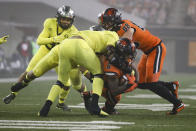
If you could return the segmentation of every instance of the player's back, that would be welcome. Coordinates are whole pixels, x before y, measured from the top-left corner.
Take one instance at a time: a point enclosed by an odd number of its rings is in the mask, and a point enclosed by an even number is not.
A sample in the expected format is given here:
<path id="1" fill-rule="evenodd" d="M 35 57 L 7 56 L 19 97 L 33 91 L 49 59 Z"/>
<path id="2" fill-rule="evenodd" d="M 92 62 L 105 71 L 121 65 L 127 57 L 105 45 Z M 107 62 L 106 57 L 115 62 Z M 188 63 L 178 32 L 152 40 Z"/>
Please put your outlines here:
<path id="1" fill-rule="evenodd" d="M 111 45 L 115 46 L 115 43 L 119 38 L 116 32 L 108 31 L 96 31 L 86 30 L 84 31 L 80 31 L 80 34 L 79 35 L 83 37 L 87 42 L 90 47 L 97 53 L 102 53 L 107 49 L 105 48 L 109 45 Z"/>
<path id="2" fill-rule="evenodd" d="M 143 28 L 142 28 L 134 23 L 128 20 L 124 20 L 121 22 L 123 22 L 122 26 L 121 26 L 119 31 L 116 33 L 118 33 L 120 37 L 121 36 L 126 32 L 126 30 L 130 28 L 130 27 L 134 29 L 135 31 L 133 35 L 133 41 L 138 43 L 139 45 L 138 49 L 139 48 L 140 49 L 144 52 L 146 52 L 155 46 L 160 43 L 161 40 L 157 37 L 153 35 L 147 30 Z"/>

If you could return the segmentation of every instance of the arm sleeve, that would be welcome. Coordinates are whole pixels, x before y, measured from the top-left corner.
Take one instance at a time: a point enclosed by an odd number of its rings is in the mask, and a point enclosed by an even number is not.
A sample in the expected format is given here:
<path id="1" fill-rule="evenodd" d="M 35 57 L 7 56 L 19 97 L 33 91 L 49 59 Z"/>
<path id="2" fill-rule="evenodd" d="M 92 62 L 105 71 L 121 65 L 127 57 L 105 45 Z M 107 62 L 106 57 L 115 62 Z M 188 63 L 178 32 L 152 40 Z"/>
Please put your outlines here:
<path id="1" fill-rule="evenodd" d="M 47 20 L 45 20 L 43 29 L 41 33 L 39 35 L 37 39 L 37 40 L 38 45 L 44 45 L 51 44 L 53 42 L 52 38 L 48 38 L 50 37 L 49 32 L 49 26 L 48 28 L 49 24 L 49 21 Z"/>
<path id="2" fill-rule="evenodd" d="M 3 42 L 3 38 L 0 38 L 0 44 L 4 43 Z"/>

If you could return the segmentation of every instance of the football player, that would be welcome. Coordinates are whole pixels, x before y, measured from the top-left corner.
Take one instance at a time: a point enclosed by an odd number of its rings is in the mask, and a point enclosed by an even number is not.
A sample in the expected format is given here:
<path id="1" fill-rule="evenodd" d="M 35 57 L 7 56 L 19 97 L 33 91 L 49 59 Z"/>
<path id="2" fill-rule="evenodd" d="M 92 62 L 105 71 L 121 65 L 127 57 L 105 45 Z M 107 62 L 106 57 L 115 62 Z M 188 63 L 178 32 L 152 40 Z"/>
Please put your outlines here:
<path id="1" fill-rule="evenodd" d="M 7 41 L 7 37 L 8 39 L 9 35 L 7 35 L 0 38 L 0 44 L 8 42 Z"/>
<path id="2" fill-rule="evenodd" d="M 117 113 L 115 109 L 114 110 L 115 105 L 119 102 L 121 98 L 121 94 L 133 91 L 136 87 L 139 88 L 146 88 L 150 87 L 155 88 L 157 87 L 164 88 L 166 92 L 165 92 L 171 100 L 169 102 L 176 106 L 181 103 L 181 101 L 171 94 L 169 89 L 165 86 L 169 82 L 157 81 L 159 82 L 138 83 L 137 82 L 134 73 L 138 71 L 132 66 L 136 55 L 136 49 L 134 43 L 132 43 L 129 39 L 125 38 L 120 38 L 116 43 L 116 47 L 109 47 L 111 48 L 107 50 L 106 58 L 104 61 L 104 74 L 105 72 L 104 79 L 104 86 L 102 94 L 106 99 L 105 106 L 101 109 L 104 111 L 108 113 L 109 114 L 115 114 Z M 89 111 L 89 106 L 91 94 L 90 92 L 84 92 L 83 95 L 84 96 L 85 108 Z M 173 114 L 176 114 L 184 108 L 182 105 L 179 109 L 172 110 Z"/>
<path id="3" fill-rule="evenodd" d="M 146 29 L 139 26 L 133 22 L 129 20 L 122 20 L 120 12 L 117 9 L 113 8 L 108 8 L 102 13 L 98 17 L 100 25 L 106 30 L 114 31 L 118 33 L 119 37 L 124 38 L 128 38 L 132 40 L 136 45 L 137 48 L 141 50 L 143 54 L 138 65 L 139 77 L 139 83 L 153 82 L 157 82 L 159 79 L 161 73 L 164 60 L 166 53 L 166 48 L 162 40 L 159 38 L 153 35 Z M 160 88 L 159 86 L 157 87 L 149 87 L 148 89 L 170 101 L 170 98 L 168 98 L 165 88 Z M 178 81 L 173 81 L 175 82 L 170 82 L 166 84 L 167 88 L 178 98 L 178 89 L 179 85 Z M 184 104 L 181 102 L 180 104 L 173 106 L 173 110 L 175 110 L 179 108 L 181 109 L 182 105 L 184 108 Z M 173 114 L 172 110 L 171 114 Z"/>
<path id="4" fill-rule="evenodd" d="M 20 90 L 27 86 L 29 84 L 23 82 L 25 78 L 27 73 L 31 71 L 43 57 L 47 55 L 51 50 L 51 49 L 57 45 L 63 40 L 70 37 L 73 33 L 77 33 L 78 31 L 76 27 L 73 24 L 75 16 L 74 11 L 68 6 L 61 6 L 57 11 L 56 18 L 47 18 L 44 23 L 42 32 L 39 35 L 37 39 L 37 43 L 41 46 L 40 47 L 37 53 L 33 57 L 30 62 L 24 73 L 22 73 L 18 80 L 11 88 L 11 93 L 3 99 L 5 104 L 9 104 L 16 96 Z M 64 104 L 64 101 L 69 91 L 70 85 L 70 81 L 66 81 L 68 82 L 65 84 L 67 88 L 66 89 L 62 89 L 60 94 L 59 95 L 59 102 L 57 105 L 57 107 L 67 111 L 68 107 Z M 51 88 L 50 94 L 49 94 L 47 99 L 54 99 L 53 94 L 54 93 Z M 75 85 L 72 87 L 81 92 L 83 90 L 79 89 L 82 87 L 74 86 L 78 84 L 71 83 Z M 80 72 L 76 70 L 71 73 L 76 75 Z M 57 67 L 56 68 L 56 72 L 58 72 Z"/>
<path id="5" fill-rule="evenodd" d="M 100 109 L 98 104 L 99 96 L 101 95 L 103 86 L 103 73 L 99 58 L 98 56 L 102 54 L 106 51 L 108 46 L 110 45 L 114 46 L 116 41 L 118 40 L 118 36 L 115 32 L 107 31 L 91 31 L 87 30 L 85 31 L 81 31 L 77 34 L 74 35 L 70 38 L 63 41 L 58 45 L 53 48 L 33 69 L 32 71 L 28 72 L 24 80 L 23 79 L 23 83 L 28 83 L 38 77 L 39 77 L 49 70 L 57 66 L 58 66 L 58 79 L 55 85 L 54 84 L 52 88 L 55 97 L 58 95 L 61 89 L 67 89 L 67 88 L 66 84 L 69 79 L 70 76 L 71 79 L 72 72 L 71 74 L 72 69 L 77 68 L 78 68 L 78 64 L 79 65 L 87 69 L 92 73 L 94 77 L 93 84 L 93 89 L 92 102 L 90 105 L 90 112 L 91 114 L 107 116 L 108 114 L 104 112 Z M 47 116 L 53 101 L 52 99 L 47 99 L 44 105 L 40 111 L 38 115 L 41 116 Z"/>

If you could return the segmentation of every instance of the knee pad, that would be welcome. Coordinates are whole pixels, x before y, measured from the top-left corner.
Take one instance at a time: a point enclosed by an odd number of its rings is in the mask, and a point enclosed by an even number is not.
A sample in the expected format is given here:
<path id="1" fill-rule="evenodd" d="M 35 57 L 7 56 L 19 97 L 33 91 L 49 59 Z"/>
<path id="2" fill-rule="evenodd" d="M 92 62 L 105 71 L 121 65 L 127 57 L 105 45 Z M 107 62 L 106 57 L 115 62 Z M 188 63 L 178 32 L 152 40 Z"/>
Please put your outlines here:
<path id="1" fill-rule="evenodd" d="M 66 90 L 66 91 L 70 89 L 70 86 L 65 86 L 61 81 L 57 80 L 55 85 L 57 85 L 61 87 L 62 89 Z"/>

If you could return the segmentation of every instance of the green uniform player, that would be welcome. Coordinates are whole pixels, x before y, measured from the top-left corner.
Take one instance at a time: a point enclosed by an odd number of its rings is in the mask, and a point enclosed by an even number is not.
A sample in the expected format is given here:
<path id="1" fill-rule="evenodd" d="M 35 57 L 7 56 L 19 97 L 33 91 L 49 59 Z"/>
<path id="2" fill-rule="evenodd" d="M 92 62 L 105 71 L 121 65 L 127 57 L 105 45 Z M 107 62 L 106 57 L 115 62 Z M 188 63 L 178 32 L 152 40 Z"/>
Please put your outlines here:
<path id="1" fill-rule="evenodd" d="M 42 32 L 40 34 L 37 39 L 37 43 L 41 46 L 40 47 L 38 51 L 31 60 L 26 70 L 19 78 L 18 82 L 11 87 L 11 92 L 13 92 L 4 98 L 4 103 L 9 104 L 15 97 L 18 93 L 18 91 L 27 86 L 29 84 L 27 83 L 23 83 L 27 73 L 33 69 L 42 58 L 48 54 L 51 50 L 51 49 L 57 45 L 63 40 L 70 37 L 73 33 L 77 33 L 78 32 L 77 28 L 73 25 L 75 15 L 74 14 L 73 10 L 68 6 L 63 6 L 59 8 L 57 12 L 56 18 L 47 18 L 44 23 Z M 64 110 L 66 107 L 66 105 L 64 105 L 64 99 L 67 95 L 68 94 L 68 90 L 64 90 L 62 89 L 60 96 L 58 107 L 62 107 Z M 65 85 L 68 87 L 70 87 L 70 81 L 67 81 L 67 82 Z M 56 72 L 58 72 L 57 69 L 56 67 Z"/>
<path id="2" fill-rule="evenodd" d="M 34 79 L 41 76 L 46 72 L 51 69 L 57 66 L 58 66 L 58 79 L 55 85 L 53 85 L 52 90 L 53 94 L 53 98 L 51 98 L 47 99 L 45 104 L 39 113 L 40 116 L 47 116 L 55 97 L 57 97 L 61 90 L 62 89 L 67 89 L 66 83 L 68 82 L 69 78 L 71 78 L 71 81 L 76 79 L 76 77 L 78 77 L 77 79 L 81 79 L 81 74 L 79 73 L 73 73 L 74 69 L 77 69 L 79 65 L 89 70 L 94 75 L 93 86 L 93 93 L 96 98 L 97 103 L 92 104 L 92 108 L 96 110 L 92 110 L 92 114 L 101 115 L 99 114 L 104 114 L 100 109 L 98 105 L 98 99 L 102 92 L 103 84 L 103 82 L 102 77 L 103 73 L 101 65 L 99 58 L 96 54 L 102 54 L 106 51 L 108 46 L 115 46 L 115 42 L 119 39 L 117 34 L 115 32 L 107 31 L 80 31 L 80 33 L 76 34 L 70 38 L 63 41 L 62 41 L 60 45 L 56 46 L 34 67 L 32 71 L 27 74 L 26 78 L 26 82 L 32 81 Z M 81 83 L 79 80 L 79 84 L 77 85 L 81 85 Z"/>

